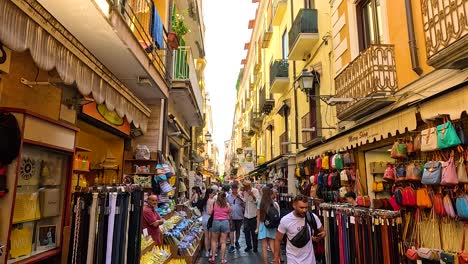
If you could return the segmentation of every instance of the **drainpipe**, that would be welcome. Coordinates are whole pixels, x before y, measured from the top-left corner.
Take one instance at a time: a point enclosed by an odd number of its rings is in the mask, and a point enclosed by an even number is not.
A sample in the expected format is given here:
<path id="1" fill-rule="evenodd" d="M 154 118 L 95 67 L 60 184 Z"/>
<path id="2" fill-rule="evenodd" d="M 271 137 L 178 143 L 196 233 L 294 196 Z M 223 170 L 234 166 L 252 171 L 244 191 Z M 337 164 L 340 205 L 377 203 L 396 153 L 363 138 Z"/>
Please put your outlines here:
<path id="1" fill-rule="evenodd" d="M 413 71 L 417 73 L 419 75 L 421 75 L 423 71 L 422 70 L 420 66 L 418 57 L 416 41 L 415 36 L 414 25 L 413 21 L 412 8 L 411 0 L 405 0 L 405 5 L 407 22 L 407 26 L 409 42 L 410 53 Z"/>
<path id="2" fill-rule="evenodd" d="M 298 119 L 298 112 L 297 93 L 297 89 L 294 88 L 293 91 L 294 95 L 294 99 L 295 119 L 295 139 L 296 153 L 298 152 L 299 146 L 299 142 Z M 292 28 L 294 21 L 294 6 L 293 2 L 295 1 L 291 1 L 290 13 L 291 17 L 291 28 Z M 293 75 L 295 81 L 296 75 L 296 61 L 293 61 Z M 289 35 L 288 37 L 288 43 L 289 41 Z M 289 46 L 288 49 L 290 48 Z M 294 87 L 294 82 L 293 85 Z"/>

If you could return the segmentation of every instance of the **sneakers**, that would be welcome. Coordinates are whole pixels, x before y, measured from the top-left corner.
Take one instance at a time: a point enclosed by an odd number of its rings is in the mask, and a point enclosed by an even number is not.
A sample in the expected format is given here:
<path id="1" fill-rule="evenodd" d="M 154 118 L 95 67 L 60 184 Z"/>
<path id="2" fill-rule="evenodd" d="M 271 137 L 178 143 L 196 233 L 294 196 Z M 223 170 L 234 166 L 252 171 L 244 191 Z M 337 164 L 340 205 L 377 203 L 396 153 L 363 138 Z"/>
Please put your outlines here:
<path id="1" fill-rule="evenodd" d="M 229 250 L 227 251 L 230 253 L 234 253 L 235 251 L 235 247 L 234 246 L 230 246 Z"/>
<path id="2" fill-rule="evenodd" d="M 240 249 L 241 247 L 239 243 L 240 242 L 235 242 L 235 245 L 236 249 Z"/>
<path id="3" fill-rule="evenodd" d="M 244 252 L 250 252 L 251 250 L 251 248 L 245 248 Z"/>

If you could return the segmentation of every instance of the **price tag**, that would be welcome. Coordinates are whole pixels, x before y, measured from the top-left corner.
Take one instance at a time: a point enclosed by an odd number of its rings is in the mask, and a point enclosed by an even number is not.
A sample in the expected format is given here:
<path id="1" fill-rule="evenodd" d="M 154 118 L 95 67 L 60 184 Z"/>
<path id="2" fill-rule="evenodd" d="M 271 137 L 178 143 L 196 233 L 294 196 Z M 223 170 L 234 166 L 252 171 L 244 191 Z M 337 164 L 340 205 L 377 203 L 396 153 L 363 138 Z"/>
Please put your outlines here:
<path id="1" fill-rule="evenodd" d="M 331 217 L 334 217 L 334 211 L 331 211 Z"/>
<path id="2" fill-rule="evenodd" d="M 312 210 L 315 210 L 316 209 L 315 205 L 312 205 Z"/>
<path id="3" fill-rule="evenodd" d="M 148 235 L 148 231 L 145 227 L 145 229 L 143 229 L 143 233 L 144 237 L 147 237 Z"/>
<path id="4" fill-rule="evenodd" d="M 350 222 L 353 224 L 355 224 L 355 217 L 354 216 L 350 216 Z"/>

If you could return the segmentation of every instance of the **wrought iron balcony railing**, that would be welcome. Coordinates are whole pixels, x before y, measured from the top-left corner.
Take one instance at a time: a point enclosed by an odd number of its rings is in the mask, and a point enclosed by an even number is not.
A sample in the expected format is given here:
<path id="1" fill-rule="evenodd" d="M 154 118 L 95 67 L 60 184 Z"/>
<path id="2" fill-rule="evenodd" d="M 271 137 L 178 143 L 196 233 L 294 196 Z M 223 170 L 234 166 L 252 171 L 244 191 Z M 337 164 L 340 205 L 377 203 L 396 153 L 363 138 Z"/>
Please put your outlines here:
<path id="1" fill-rule="evenodd" d="M 168 81 L 170 77 L 166 67 L 167 63 L 171 59 L 172 53 L 168 47 L 167 32 L 156 8 L 153 1 L 145 0 L 133 0 L 129 1 L 125 0 L 108 0 L 117 7 L 120 13 L 135 37 L 140 43 L 145 50 L 150 61 L 162 76 Z"/>
<path id="2" fill-rule="evenodd" d="M 268 97 L 267 98 L 267 93 L 265 88 L 261 88 L 259 92 L 259 103 L 260 111 L 263 113 L 268 114 L 272 111 L 275 102 L 271 93 L 268 93 Z"/>
<path id="3" fill-rule="evenodd" d="M 380 45 L 372 45 L 361 54 L 344 69 L 335 79 L 336 97 L 341 98 L 350 98 L 355 99 L 353 102 L 337 105 L 337 113 L 339 119 L 344 120 L 349 112 L 354 110 L 353 106 L 370 97 L 393 95 L 397 88 L 397 81 L 394 45 Z"/>
<path id="4" fill-rule="evenodd" d="M 435 66 L 440 66 L 454 62 L 460 59 L 466 58 L 468 53 L 468 2 L 465 0 L 421 0 L 422 17 L 423 21 L 423 26 L 426 42 L 426 51 L 428 60 L 428 64 Z M 444 52 L 442 52 L 448 48 L 451 49 Z"/>
<path id="5" fill-rule="evenodd" d="M 173 72 L 173 81 L 189 81 L 191 85 L 193 95 L 196 101 L 197 106 L 199 107 L 200 111 L 202 111 L 203 99 L 196 72 L 194 60 L 192 54 L 190 47 L 185 46 L 181 46 L 176 50 L 174 51 Z"/>
<path id="6" fill-rule="evenodd" d="M 288 60 L 284 59 L 278 59 L 280 60 L 275 60 L 273 64 L 271 65 L 270 70 L 270 88 L 275 80 L 275 79 L 280 78 L 288 78 L 289 74 L 288 76 L 289 63 Z"/>
<path id="7" fill-rule="evenodd" d="M 318 16 L 317 9 L 301 9 L 298 13 L 288 34 L 289 40 L 289 46 L 290 52 L 301 33 L 318 33 Z"/>

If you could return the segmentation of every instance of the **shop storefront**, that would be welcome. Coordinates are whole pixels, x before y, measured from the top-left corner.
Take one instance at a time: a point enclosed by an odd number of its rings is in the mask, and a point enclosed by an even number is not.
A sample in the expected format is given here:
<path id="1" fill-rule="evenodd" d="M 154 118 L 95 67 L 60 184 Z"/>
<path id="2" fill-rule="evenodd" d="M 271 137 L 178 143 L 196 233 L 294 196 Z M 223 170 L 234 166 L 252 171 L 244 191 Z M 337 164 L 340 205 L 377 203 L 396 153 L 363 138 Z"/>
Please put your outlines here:
<path id="1" fill-rule="evenodd" d="M 301 191 L 319 202 L 317 214 L 321 216 L 329 230 L 330 238 L 325 241 L 326 257 L 327 263 L 337 263 L 342 260 L 352 260 L 356 263 L 399 263 L 408 259 L 442 260 L 447 263 L 456 263 L 449 260 L 462 256 L 465 251 L 466 231 L 463 227 L 467 207 L 465 187 L 468 182 L 466 166 L 467 157 L 467 104 L 468 87 L 461 85 L 446 93 L 423 100 L 411 107 L 388 115 L 367 125 L 363 125 L 338 135 L 317 147 L 298 154 L 298 178 L 305 181 Z M 357 208 L 344 203 L 344 194 L 352 191 L 357 194 Z"/>
<path id="2" fill-rule="evenodd" d="M 1 54 L 0 67 L 0 112 L 2 116 L 13 115 L 20 128 L 20 151 L 16 159 L 7 166 L 2 168 L 2 174 L 6 175 L 6 187 L 8 191 L 0 200 L 0 219 L 2 223 L 0 230 L 0 245 L 3 253 L 0 258 L 0 263 L 35 263 L 42 260 L 54 262 L 74 263 L 67 261 L 68 257 L 84 251 L 76 251 L 73 241 L 81 237 L 74 236 L 76 223 L 75 211 L 69 209 L 85 200 L 77 201 L 79 196 L 71 194 L 77 186 L 88 187 L 96 184 L 116 186 L 122 182 L 122 174 L 124 151 L 124 140 L 133 128 L 145 133 L 150 110 L 105 70 L 97 66 L 97 60 L 75 41 L 59 23 L 55 24 L 41 16 L 35 8 L 24 8 L 23 3 L 16 4 L 10 1 L 0 1 L 1 16 L 0 45 Z M 100 236 L 99 245 L 105 245 L 106 238 Z M 81 244 L 80 250 L 85 247 Z"/>

